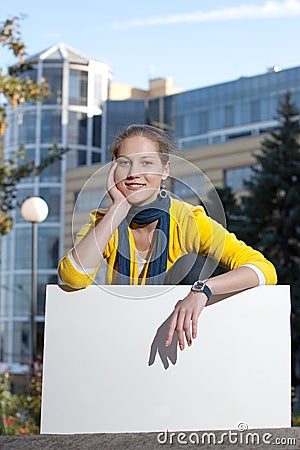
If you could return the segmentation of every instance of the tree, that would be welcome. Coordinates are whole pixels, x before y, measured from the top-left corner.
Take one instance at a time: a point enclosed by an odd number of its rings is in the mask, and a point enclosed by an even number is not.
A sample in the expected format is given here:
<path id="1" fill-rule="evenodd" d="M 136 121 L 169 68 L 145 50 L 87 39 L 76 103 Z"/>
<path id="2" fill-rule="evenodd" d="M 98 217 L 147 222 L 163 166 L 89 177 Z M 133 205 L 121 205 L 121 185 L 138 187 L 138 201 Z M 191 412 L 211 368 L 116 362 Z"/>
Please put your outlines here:
<path id="1" fill-rule="evenodd" d="M 4 154 L 4 136 L 7 125 L 7 112 L 8 108 L 16 109 L 17 107 L 25 102 L 41 102 L 51 95 L 49 87 L 44 79 L 39 83 L 27 76 L 21 76 L 31 68 L 31 63 L 24 62 L 25 50 L 25 45 L 20 34 L 20 18 L 17 16 L 0 23 L 0 45 L 5 49 L 12 52 L 19 62 L 10 68 L 7 74 L 0 67 L 0 192 L 0 236 L 6 234 L 11 230 L 13 223 L 11 212 L 16 205 L 15 201 L 17 184 L 24 178 L 28 177 L 31 174 L 39 175 L 43 169 L 59 158 L 59 160 L 68 149 L 61 149 L 54 145 L 49 149 L 48 154 L 41 162 L 39 166 L 35 166 L 35 162 L 27 158 L 25 150 L 21 147 L 16 151 L 11 152 L 7 158 Z"/>
<path id="2" fill-rule="evenodd" d="M 295 306 L 300 302 L 300 269 L 299 265 L 300 259 L 300 149 L 299 139 L 300 135 L 299 111 L 291 101 L 291 97 L 288 92 L 280 102 L 276 118 L 280 125 L 275 129 L 263 140 L 260 153 L 255 156 L 260 167 L 253 169 L 253 175 L 245 185 L 249 194 L 242 199 L 243 207 L 243 214 L 248 220 L 252 238 L 255 243 L 266 256 L 272 260 L 276 267 L 280 283 L 291 284 L 293 288 L 293 297 L 296 301 Z"/>
<path id="3" fill-rule="evenodd" d="M 294 385 L 298 385 L 300 381 L 296 376 L 295 367 L 295 360 L 300 348 L 300 203 L 300 125 L 299 120 L 300 112 L 292 101 L 290 93 L 286 93 L 279 102 L 276 118 L 279 125 L 264 138 L 261 147 L 261 152 L 255 155 L 259 167 L 253 169 L 252 177 L 244 184 L 249 194 L 242 198 L 242 213 L 245 220 L 244 234 L 247 233 L 247 242 L 262 251 L 264 255 L 274 263 L 278 276 L 278 283 L 290 285 L 292 293 L 292 351 L 293 361 L 292 376 Z"/>

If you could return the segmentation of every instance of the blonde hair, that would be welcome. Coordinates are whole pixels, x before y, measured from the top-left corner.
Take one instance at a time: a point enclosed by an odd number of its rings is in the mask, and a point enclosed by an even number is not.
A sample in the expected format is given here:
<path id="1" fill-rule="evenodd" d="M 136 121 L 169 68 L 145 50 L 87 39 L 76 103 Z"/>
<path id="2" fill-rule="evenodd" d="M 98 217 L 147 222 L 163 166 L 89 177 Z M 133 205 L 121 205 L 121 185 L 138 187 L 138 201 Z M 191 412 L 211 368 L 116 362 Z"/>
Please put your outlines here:
<path id="1" fill-rule="evenodd" d="M 123 129 L 115 139 L 110 148 L 110 152 L 113 159 L 116 159 L 118 156 L 121 144 L 126 139 L 138 136 L 142 136 L 152 141 L 156 146 L 160 157 L 163 164 L 166 164 L 169 160 L 169 156 L 171 153 L 175 153 L 175 147 L 170 139 L 164 131 L 156 127 L 150 125 L 132 124 Z"/>

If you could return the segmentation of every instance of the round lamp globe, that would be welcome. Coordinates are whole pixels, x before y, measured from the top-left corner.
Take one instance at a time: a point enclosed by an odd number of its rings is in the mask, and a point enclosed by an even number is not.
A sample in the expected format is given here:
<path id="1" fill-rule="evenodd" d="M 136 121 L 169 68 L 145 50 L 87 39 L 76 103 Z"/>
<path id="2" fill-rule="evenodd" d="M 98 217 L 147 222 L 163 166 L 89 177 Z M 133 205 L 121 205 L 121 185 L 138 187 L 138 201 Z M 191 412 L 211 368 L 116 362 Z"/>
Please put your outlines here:
<path id="1" fill-rule="evenodd" d="M 40 197 L 35 196 L 33 197 L 27 198 L 23 203 L 21 207 L 21 213 L 23 218 L 27 221 L 35 223 L 39 223 L 44 221 L 47 217 L 49 211 L 47 203 Z"/>

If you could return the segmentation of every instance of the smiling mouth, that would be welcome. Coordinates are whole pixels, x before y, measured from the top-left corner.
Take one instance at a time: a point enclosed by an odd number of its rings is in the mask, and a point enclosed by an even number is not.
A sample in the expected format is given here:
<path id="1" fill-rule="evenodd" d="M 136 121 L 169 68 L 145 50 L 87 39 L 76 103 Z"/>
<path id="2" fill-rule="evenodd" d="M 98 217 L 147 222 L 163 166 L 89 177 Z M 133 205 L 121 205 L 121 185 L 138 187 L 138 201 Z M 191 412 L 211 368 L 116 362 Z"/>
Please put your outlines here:
<path id="1" fill-rule="evenodd" d="M 126 187 L 129 189 L 131 189 L 136 190 L 141 188 L 145 186 L 145 184 L 137 183 L 125 183 Z"/>

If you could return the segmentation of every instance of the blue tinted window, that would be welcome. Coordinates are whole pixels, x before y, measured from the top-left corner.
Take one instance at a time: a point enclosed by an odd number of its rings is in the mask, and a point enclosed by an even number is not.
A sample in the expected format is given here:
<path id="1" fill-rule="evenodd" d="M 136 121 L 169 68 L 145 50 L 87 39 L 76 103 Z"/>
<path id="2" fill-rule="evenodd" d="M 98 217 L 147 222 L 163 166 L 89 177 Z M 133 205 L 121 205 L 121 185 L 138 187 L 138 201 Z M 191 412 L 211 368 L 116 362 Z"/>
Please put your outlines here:
<path id="1" fill-rule="evenodd" d="M 93 136 L 92 145 L 95 147 L 101 148 L 101 143 L 102 129 L 101 131 L 102 123 L 102 115 L 98 115 L 93 117 Z"/>
<path id="2" fill-rule="evenodd" d="M 59 227 L 40 226 L 38 229 L 38 269 L 44 269 L 57 268 L 58 260 L 59 231 Z"/>
<path id="3" fill-rule="evenodd" d="M 87 145 L 87 115 L 83 113 L 77 112 L 69 112 L 68 136 L 68 144 L 75 144 Z"/>
<path id="4" fill-rule="evenodd" d="M 22 144 L 27 144 L 34 143 L 36 139 L 36 112 L 31 110 L 29 110 L 24 109 L 24 111 L 20 110 L 18 115 L 19 135 L 19 143 Z"/>
<path id="5" fill-rule="evenodd" d="M 7 362 L 9 357 L 8 350 L 9 330 L 8 326 L 8 322 L 0 322 L 0 361 L 5 362 Z"/>
<path id="6" fill-rule="evenodd" d="M 50 144 L 55 143 L 60 143 L 62 140 L 61 111 L 57 110 L 42 110 L 41 137 L 41 142 Z"/>
<path id="7" fill-rule="evenodd" d="M 44 104 L 56 104 L 60 105 L 62 102 L 62 68 L 50 68 L 44 67 L 43 72 L 43 76 L 50 87 L 51 91 L 51 94 L 49 98 L 44 101 Z"/>
<path id="8" fill-rule="evenodd" d="M 87 106 L 87 99 L 88 77 L 88 73 L 84 71 L 78 70 L 74 70 L 70 70 L 69 87 L 69 103 L 72 105 L 78 105 Z"/>
<path id="9" fill-rule="evenodd" d="M 45 222 L 59 222 L 60 216 L 60 201 L 61 193 L 60 188 L 50 187 L 49 188 L 45 187 L 40 187 L 39 192 L 40 197 L 41 197 L 45 200 L 47 204 L 49 209 L 49 213 L 47 218 L 46 218 Z"/>
<path id="10" fill-rule="evenodd" d="M 23 363 L 23 364 L 27 362 L 29 358 L 30 336 L 30 329 L 28 321 L 24 322 L 19 322 L 14 322 L 13 333 L 13 362 Z"/>
<path id="11" fill-rule="evenodd" d="M 14 316 L 23 316 L 30 315 L 31 309 L 31 303 L 32 297 L 31 288 L 31 273 L 26 274 L 18 274 L 14 275 Z"/>
<path id="12" fill-rule="evenodd" d="M 27 269 L 31 270 L 32 264 L 32 229 L 30 225 L 25 227 L 19 227 L 15 229 L 16 238 L 15 245 L 15 269 Z"/>
<path id="13" fill-rule="evenodd" d="M 57 182 L 61 181 L 61 160 L 57 159 L 55 161 L 48 166 L 41 172 L 40 177 L 40 181 L 46 182 L 44 181 L 53 182 Z M 45 158 L 49 155 L 48 150 L 49 149 L 41 149 L 41 158 Z"/>

